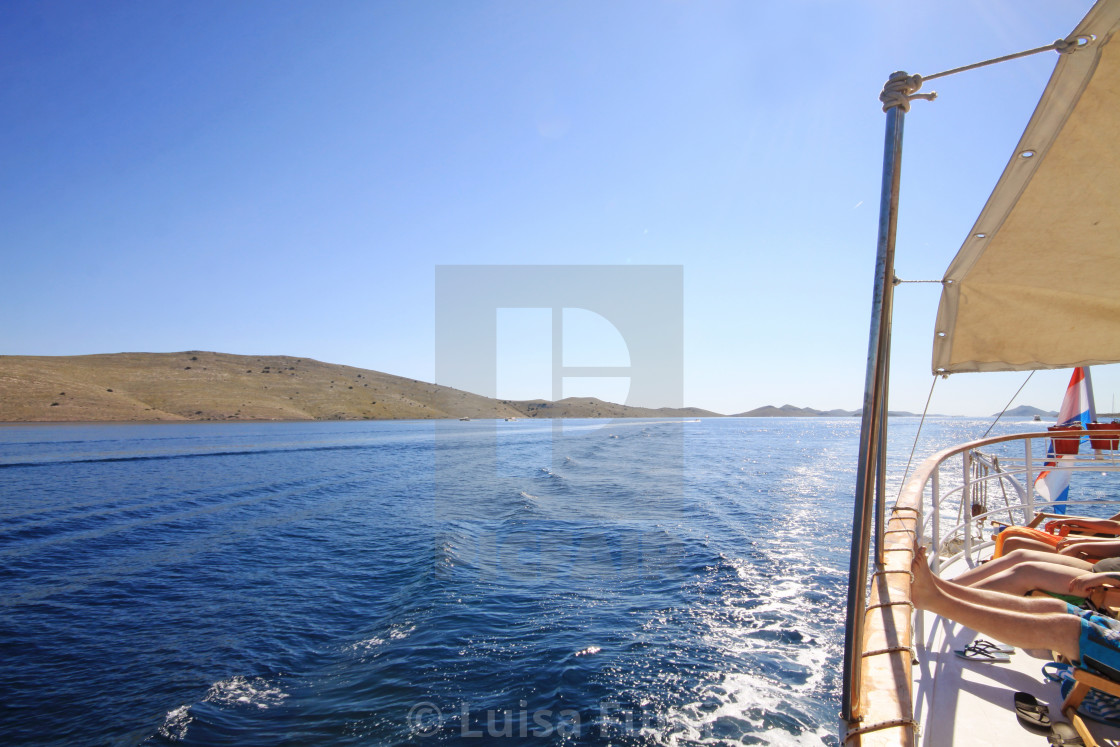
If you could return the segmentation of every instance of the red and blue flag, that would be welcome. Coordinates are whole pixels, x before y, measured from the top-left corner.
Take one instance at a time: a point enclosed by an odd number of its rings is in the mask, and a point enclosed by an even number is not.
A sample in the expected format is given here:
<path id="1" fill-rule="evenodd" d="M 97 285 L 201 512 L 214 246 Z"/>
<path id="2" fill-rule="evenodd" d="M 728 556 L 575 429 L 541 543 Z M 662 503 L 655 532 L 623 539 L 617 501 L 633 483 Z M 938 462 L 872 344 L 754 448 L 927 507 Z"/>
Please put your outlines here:
<path id="1" fill-rule="evenodd" d="M 1074 368 L 1057 420 L 1057 426 L 1069 426 L 1077 422 L 1087 432 L 1083 439 L 1088 438 L 1088 423 L 1095 419 L 1095 415 L 1090 376 L 1087 367 Z M 1044 469 L 1035 480 L 1035 492 L 1041 500 L 1055 502 L 1051 509 L 1055 513 L 1065 513 L 1069 492 L 1069 470 Z M 1062 458 L 1074 459 L 1074 455 L 1061 455 L 1056 453 L 1054 441 L 1050 439 L 1045 467 L 1049 468 L 1056 467 Z"/>

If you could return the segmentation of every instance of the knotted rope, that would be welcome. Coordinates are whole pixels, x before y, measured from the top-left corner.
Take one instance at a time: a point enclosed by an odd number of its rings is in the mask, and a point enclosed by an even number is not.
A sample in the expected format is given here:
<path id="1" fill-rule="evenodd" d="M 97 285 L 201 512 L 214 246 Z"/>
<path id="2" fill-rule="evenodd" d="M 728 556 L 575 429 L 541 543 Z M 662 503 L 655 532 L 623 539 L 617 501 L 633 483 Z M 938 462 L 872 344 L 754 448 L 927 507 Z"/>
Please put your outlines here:
<path id="1" fill-rule="evenodd" d="M 897 72 L 891 75 L 880 96 L 884 112 L 894 107 L 899 107 L 903 113 L 910 111 L 910 101 L 917 98 L 931 101 L 937 99 L 937 93 L 918 94 L 923 82 L 950 75 L 1018 58 L 1052 50 L 1062 54 L 1068 54 L 1083 48 L 1095 41 L 1093 36 L 1072 36 L 1066 39 L 1059 39 L 1049 45 L 980 62 L 926 76 L 908 74 L 904 72 Z"/>
<path id="2" fill-rule="evenodd" d="M 1031 55 L 1053 50 L 1061 54 L 1068 54 L 1083 48 L 1092 43 L 1095 39 L 1090 36 L 1072 36 L 1066 39 L 1059 39 L 1049 45 L 988 60 L 926 76 L 923 80 L 927 81 L 954 74 Z"/>
<path id="3" fill-rule="evenodd" d="M 883 105 L 883 111 L 885 112 L 894 107 L 899 107 L 903 113 L 910 111 L 910 101 L 915 98 L 921 98 L 927 100 L 932 100 L 936 98 L 936 93 L 920 94 L 915 93 L 921 88 L 923 78 L 919 75 L 909 75 L 904 72 L 895 72 L 890 77 L 879 98 Z"/>

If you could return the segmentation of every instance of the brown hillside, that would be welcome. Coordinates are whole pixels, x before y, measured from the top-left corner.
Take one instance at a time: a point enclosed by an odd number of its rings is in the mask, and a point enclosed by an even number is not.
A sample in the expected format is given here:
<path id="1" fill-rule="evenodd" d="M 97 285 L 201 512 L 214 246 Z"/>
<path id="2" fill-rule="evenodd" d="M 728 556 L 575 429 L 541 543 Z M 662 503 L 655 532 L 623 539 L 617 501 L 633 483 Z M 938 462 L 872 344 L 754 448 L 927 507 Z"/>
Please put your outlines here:
<path id="1" fill-rule="evenodd" d="M 632 408 L 587 398 L 567 399 L 557 403 L 500 401 L 446 387 L 374 371 L 287 356 L 248 356 L 196 351 L 177 353 L 127 353 L 78 356 L 0 356 L 0 422 L 26 422 L 178 420 L 336 420 L 363 419 L 575 417 L 691 417 L 715 415 L 706 411 Z"/>
<path id="2" fill-rule="evenodd" d="M 167 354 L 133 353 L 56 357 L 0 356 L 0 421 L 250 420 L 317 420 L 473 417 L 519 417 L 521 412 L 485 397 L 383 373 L 288 356 L 248 356 L 193 351 Z"/>

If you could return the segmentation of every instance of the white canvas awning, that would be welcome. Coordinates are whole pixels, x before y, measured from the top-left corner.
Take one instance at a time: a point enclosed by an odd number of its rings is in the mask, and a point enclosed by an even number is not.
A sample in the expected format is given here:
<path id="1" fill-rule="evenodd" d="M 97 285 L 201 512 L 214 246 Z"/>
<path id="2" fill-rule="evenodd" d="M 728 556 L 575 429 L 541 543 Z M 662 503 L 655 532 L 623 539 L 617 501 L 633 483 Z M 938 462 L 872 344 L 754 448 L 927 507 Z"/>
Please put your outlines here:
<path id="1" fill-rule="evenodd" d="M 1120 40 L 1112 38 L 1120 26 L 1120 0 L 1100 0 L 1071 35 L 1088 40 L 1084 47 L 1059 56 L 1057 67 L 1010 161 L 968 237 L 946 273 L 934 336 L 933 373 L 1061 368 L 1120 361 Z"/>

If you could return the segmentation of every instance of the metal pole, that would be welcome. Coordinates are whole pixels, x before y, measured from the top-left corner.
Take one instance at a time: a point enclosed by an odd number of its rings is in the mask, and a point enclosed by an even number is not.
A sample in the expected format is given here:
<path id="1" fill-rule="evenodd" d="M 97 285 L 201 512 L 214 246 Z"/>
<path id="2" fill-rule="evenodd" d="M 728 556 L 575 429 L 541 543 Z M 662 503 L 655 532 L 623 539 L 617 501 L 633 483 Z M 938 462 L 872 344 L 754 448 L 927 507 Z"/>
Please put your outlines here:
<path id="1" fill-rule="evenodd" d="M 1087 404 L 1091 421 L 1097 421 L 1097 413 L 1091 375 L 1090 366 L 1083 366 L 1083 373 L 1085 380 L 1085 387 L 1087 395 Z"/>
<path id="2" fill-rule="evenodd" d="M 917 85 L 907 85 L 912 79 L 904 73 L 894 73 L 882 96 L 887 106 L 878 242 L 862 416 L 853 519 L 853 535 L 850 561 L 841 719 L 850 724 L 860 713 L 859 695 L 862 678 L 862 649 L 866 603 L 866 588 L 875 485 L 879 471 L 883 421 L 886 410 L 886 364 L 889 358 L 889 316 L 894 276 L 894 254 L 901 167 L 902 136 L 907 94 L 917 89 Z M 893 104 L 886 97 L 894 87 Z"/>
<path id="3" fill-rule="evenodd" d="M 940 465 L 933 472 L 931 478 L 932 522 L 932 537 L 931 542 L 933 550 L 933 571 L 939 575 L 941 570 L 940 535 Z"/>
<path id="4" fill-rule="evenodd" d="M 881 410 L 879 414 L 879 422 L 877 456 L 875 467 L 874 514 L 873 536 L 874 540 L 874 564 L 878 567 L 884 563 L 884 557 L 882 544 L 885 528 L 885 513 L 886 473 L 885 461 L 886 457 L 886 441 L 888 421 L 887 408 L 888 394 L 884 391 L 881 403 Z M 887 366 L 885 361 L 880 365 Z"/>
<path id="5" fill-rule="evenodd" d="M 962 495 L 961 493 L 962 509 L 961 517 L 964 521 L 963 525 L 965 530 L 964 545 L 965 558 L 970 567 L 972 566 L 971 552 L 972 548 L 972 540 L 971 533 L 973 520 L 972 515 L 971 487 L 970 483 L 971 477 L 971 451 L 966 451 L 962 456 L 963 476 Z"/>
<path id="6" fill-rule="evenodd" d="M 1032 439 L 1025 439 L 1025 465 L 1027 514 L 1024 519 L 1024 523 L 1029 522 L 1034 514 L 1034 472 L 1032 458 Z"/>
<path id="7" fill-rule="evenodd" d="M 889 424 L 889 394 L 891 342 L 892 336 L 893 298 L 895 283 L 893 268 L 894 247 L 892 238 L 891 246 L 890 275 L 883 295 L 882 326 L 882 339 L 880 347 L 880 377 L 882 381 L 880 422 L 875 504 L 876 521 L 875 530 L 875 565 L 882 566 L 885 562 L 883 547 L 883 536 L 885 528 L 885 507 L 887 491 L 886 480 L 887 440 Z"/>

